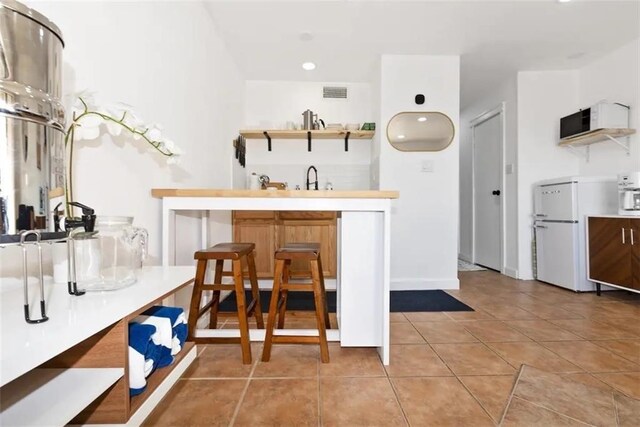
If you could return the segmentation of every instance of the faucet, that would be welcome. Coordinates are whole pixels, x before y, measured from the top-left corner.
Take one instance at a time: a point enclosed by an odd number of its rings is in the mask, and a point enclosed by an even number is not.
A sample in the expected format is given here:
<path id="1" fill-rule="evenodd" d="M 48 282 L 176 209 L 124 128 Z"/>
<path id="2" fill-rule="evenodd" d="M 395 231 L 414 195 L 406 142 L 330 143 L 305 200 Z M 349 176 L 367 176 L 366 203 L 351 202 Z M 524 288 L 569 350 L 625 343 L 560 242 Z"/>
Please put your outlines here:
<path id="1" fill-rule="evenodd" d="M 315 185 L 315 190 L 318 190 L 318 182 L 317 169 L 313 165 L 308 168 L 306 178 L 306 189 L 308 190 L 310 189 L 310 185 L 313 184 Z M 315 173 L 315 180 L 314 182 L 310 182 L 309 178 L 309 174 L 312 169 Z"/>

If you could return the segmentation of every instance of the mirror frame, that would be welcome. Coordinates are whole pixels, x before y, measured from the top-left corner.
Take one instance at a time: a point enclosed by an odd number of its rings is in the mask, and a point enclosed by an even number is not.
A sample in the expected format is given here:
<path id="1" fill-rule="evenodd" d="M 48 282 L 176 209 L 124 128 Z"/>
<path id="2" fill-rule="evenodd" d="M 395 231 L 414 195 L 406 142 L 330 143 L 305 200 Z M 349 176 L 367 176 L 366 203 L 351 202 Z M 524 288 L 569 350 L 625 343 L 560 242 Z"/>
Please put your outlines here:
<path id="1" fill-rule="evenodd" d="M 446 114 L 442 112 L 438 111 L 402 111 L 392 116 L 389 120 L 386 127 L 386 135 L 388 143 L 395 149 L 399 151 L 406 152 L 435 152 L 442 151 L 449 147 L 452 143 L 455 138 L 456 134 L 455 124 L 450 117 Z M 444 117 L 448 120 L 451 125 L 452 131 L 451 136 L 447 144 L 443 147 L 439 149 L 423 149 L 419 150 L 411 149 L 402 149 L 395 146 L 391 141 L 389 134 L 389 127 L 394 118 L 398 116 L 405 114 L 420 114 L 427 115 L 431 114 L 440 115 Z"/>

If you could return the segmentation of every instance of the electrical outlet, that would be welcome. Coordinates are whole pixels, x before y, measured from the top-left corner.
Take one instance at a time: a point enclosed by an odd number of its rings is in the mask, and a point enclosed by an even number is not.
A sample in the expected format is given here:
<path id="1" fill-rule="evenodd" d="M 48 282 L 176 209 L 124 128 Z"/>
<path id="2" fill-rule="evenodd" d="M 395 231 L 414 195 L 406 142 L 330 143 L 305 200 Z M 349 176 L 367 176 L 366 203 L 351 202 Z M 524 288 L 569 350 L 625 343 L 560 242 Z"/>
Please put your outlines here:
<path id="1" fill-rule="evenodd" d="M 432 160 L 423 160 L 421 164 L 421 172 L 430 173 L 430 172 L 434 172 L 434 164 Z"/>

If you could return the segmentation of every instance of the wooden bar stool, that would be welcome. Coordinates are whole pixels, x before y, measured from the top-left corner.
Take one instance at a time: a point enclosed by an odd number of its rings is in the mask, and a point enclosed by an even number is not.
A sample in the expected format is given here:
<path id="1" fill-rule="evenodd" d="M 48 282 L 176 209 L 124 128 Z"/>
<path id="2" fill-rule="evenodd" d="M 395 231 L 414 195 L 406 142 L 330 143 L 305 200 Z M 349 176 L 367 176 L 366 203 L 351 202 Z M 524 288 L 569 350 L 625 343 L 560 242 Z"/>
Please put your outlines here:
<path id="1" fill-rule="evenodd" d="M 268 316 L 266 333 L 262 357 L 262 361 L 267 362 L 271 355 L 271 348 L 273 343 L 293 344 L 320 344 L 321 358 L 323 363 L 329 363 L 329 354 L 326 333 L 326 329 L 331 329 L 320 254 L 320 243 L 289 243 L 275 251 L 275 267 L 274 280 Z M 279 312 L 278 321 L 278 329 L 283 329 L 288 291 L 312 291 L 314 295 L 316 317 L 318 336 L 288 335 L 274 335 L 274 330 L 276 318 L 276 312 Z M 289 282 L 289 268 L 293 260 L 304 260 L 309 262 L 311 277 L 311 283 L 295 283 Z"/>
<path id="2" fill-rule="evenodd" d="M 255 263 L 254 253 L 255 243 L 221 243 L 212 247 L 195 252 L 194 257 L 197 261 L 196 273 L 190 307 L 188 326 L 189 341 L 208 344 L 219 343 L 241 343 L 243 363 L 250 364 L 252 360 L 248 324 L 248 316 L 254 315 L 259 329 L 264 329 L 264 325 L 260 303 L 259 291 Z M 209 329 L 217 328 L 217 321 L 220 299 L 220 292 L 224 290 L 235 292 L 240 333 L 240 337 L 196 337 L 196 326 L 199 318 L 210 311 Z M 247 305 L 246 301 L 242 266 L 243 258 L 248 266 L 253 300 Z M 216 260 L 214 284 L 204 284 L 208 260 Z M 202 291 L 213 291 L 212 299 L 201 308 Z M 232 272 L 223 271 L 224 260 L 232 260 Z M 223 276 L 233 276 L 234 284 L 222 284 Z"/>

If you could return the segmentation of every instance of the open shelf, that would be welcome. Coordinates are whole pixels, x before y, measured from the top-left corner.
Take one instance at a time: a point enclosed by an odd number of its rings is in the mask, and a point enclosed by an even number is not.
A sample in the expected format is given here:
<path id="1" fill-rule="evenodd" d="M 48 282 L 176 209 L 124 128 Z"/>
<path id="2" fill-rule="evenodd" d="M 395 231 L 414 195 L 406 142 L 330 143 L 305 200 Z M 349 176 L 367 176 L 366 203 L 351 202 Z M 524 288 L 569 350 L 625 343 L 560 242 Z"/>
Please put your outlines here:
<path id="1" fill-rule="evenodd" d="M 307 133 L 310 132 L 313 139 L 341 139 L 347 136 L 350 132 L 349 139 L 372 139 L 376 131 L 356 130 L 335 130 L 333 129 L 317 130 L 264 130 L 241 130 L 239 134 L 248 139 L 260 139 L 265 138 L 265 131 L 272 139 L 306 139 L 308 135 Z"/>
<path id="2" fill-rule="evenodd" d="M 265 138 L 267 142 L 268 151 L 272 151 L 272 139 L 307 139 L 308 151 L 312 151 L 312 139 L 344 139 L 345 152 L 349 150 L 349 139 L 372 139 L 376 131 L 362 130 L 328 129 L 318 130 L 277 130 L 241 130 L 239 139 L 260 139 Z M 238 150 L 237 141 L 234 141 L 234 146 Z M 240 158 L 241 166 L 243 163 L 242 157 Z M 236 158 L 239 158 L 237 151 L 236 152 Z"/>
<path id="3" fill-rule="evenodd" d="M 591 145 L 591 144 L 608 140 L 630 136 L 637 131 L 634 129 L 617 129 L 598 129 L 575 137 L 562 139 L 559 143 L 560 146 L 567 146 L 578 147 Z M 614 141 L 620 144 L 620 142 Z"/>
<path id="4" fill-rule="evenodd" d="M 66 425 L 81 411 L 124 376 L 124 368 L 71 368 L 69 369 L 35 369 L 1 388 L 2 402 L 0 406 L 0 425 L 31 425 L 35 426 L 46 425 Z"/>
<path id="5" fill-rule="evenodd" d="M 183 349 L 176 355 L 174 361 L 171 365 L 158 369 L 147 378 L 147 385 L 145 390 L 141 394 L 131 397 L 130 402 L 130 414 L 134 414 L 164 381 L 174 369 L 180 366 L 184 358 L 189 355 L 194 346 L 194 342 L 185 342 Z"/>

